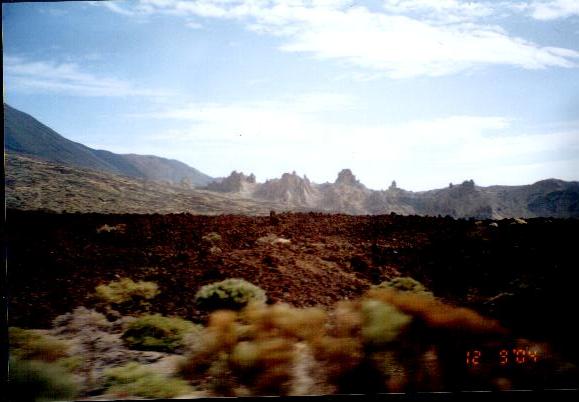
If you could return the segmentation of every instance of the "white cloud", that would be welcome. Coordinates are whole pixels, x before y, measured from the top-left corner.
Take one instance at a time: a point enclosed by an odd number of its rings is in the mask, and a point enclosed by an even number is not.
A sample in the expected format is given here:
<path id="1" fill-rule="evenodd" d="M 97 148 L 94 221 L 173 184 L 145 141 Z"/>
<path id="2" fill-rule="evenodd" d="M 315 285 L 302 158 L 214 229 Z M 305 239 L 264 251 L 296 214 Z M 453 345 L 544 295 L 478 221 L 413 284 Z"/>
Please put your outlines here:
<path id="1" fill-rule="evenodd" d="M 279 48 L 283 51 L 308 54 L 320 59 L 336 60 L 354 68 L 353 74 L 361 74 L 365 77 L 387 76 L 393 78 L 448 75 L 471 69 L 478 66 L 506 65 L 529 69 L 556 67 L 578 67 L 579 51 L 539 45 L 530 41 L 509 35 L 502 27 L 485 23 L 482 18 L 493 14 L 516 9 L 512 2 L 482 2 L 451 0 L 384 0 L 383 10 L 371 10 L 351 1 L 273 0 L 203 0 L 193 1 L 171 0 L 142 0 L 133 8 L 126 12 L 142 16 L 160 13 L 180 16 L 223 19 L 239 21 L 249 30 L 285 38 L 285 43 Z M 573 8 L 563 0 L 559 0 L 562 6 L 567 12 Z"/>
<path id="2" fill-rule="evenodd" d="M 169 93 L 147 89 L 139 88 L 127 81 L 114 78 L 93 75 L 85 71 L 76 63 L 62 63 L 44 60 L 28 60 L 24 58 L 15 56 L 5 56 L 4 61 L 4 79 L 6 87 L 13 91 L 21 91 L 39 93 L 59 93 L 76 96 L 105 97 L 139 96 L 156 97 L 166 97 Z"/>
<path id="3" fill-rule="evenodd" d="M 575 16 L 579 16 L 579 1 L 575 0 L 548 0 L 544 1 L 534 1 L 530 3 L 529 7 L 532 17 L 539 20 L 551 20 Z"/>

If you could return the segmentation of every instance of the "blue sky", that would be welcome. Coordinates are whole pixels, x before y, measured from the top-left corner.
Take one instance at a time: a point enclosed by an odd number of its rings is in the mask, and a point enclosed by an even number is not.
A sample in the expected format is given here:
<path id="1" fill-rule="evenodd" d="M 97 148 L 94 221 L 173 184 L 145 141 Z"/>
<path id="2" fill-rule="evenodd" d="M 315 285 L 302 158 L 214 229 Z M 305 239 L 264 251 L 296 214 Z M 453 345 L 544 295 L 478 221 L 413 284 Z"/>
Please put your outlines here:
<path id="1" fill-rule="evenodd" d="M 579 181 L 579 0 L 464 1 L 460 0 L 382 0 L 372 1 L 326 0 L 142 0 L 134 1 L 3 4 L 4 76 L 4 102 L 31 114 L 66 137 L 93 147 L 121 153 L 153 154 L 178 159 L 213 176 L 226 176 L 233 170 L 255 173 L 259 182 L 294 170 L 318 183 L 334 180 L 339 170 L 349 167 L 369 188 L 384 189 L 395 179 L 402 189 L 427 190 L 473 178 L 478 185 L 525 184 L 552 177 Z"/>

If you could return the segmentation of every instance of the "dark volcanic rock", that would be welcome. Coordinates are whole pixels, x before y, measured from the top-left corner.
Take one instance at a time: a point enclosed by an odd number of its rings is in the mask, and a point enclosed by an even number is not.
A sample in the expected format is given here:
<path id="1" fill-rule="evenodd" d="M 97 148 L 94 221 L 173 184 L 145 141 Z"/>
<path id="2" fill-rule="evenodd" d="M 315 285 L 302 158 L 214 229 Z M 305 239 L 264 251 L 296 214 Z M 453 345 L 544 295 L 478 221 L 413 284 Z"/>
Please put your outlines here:
<path id="1" fill-rule="evenodd" d="M 161 292 L 152 302 L 152 311 L 197 320 L 204 318 L 192 299 L 202 285 L 228 278 L 243 278 L 263 288 L 271 302 L 282 301 L 298 306 L 329 305 L 343 299 L 357 297 L 371 285 L 398 275 L 410 276 L 422 282 L 439 297 L 451 302 L 470 306 L 501 319 L 506 325 L 525 336 L 549 337 L 563 344 L 576 340 L 579 333 L 569 326 L 569 306 L 574 306 L 578 273 L 576 269 L 576 235 L 579 230 L 579 220 L 527 219 L 525 224 L 443 218 L 392 215 L 362 216 L 278 213 L 274 225 L 269 216 L 257 217 L 227 215 L 210 217 L 184 214 L 162 215 L 56 214 L 7 210 L 7 240 L 10 325 L 29 327 L 48 326 L 53 318 L 82 305 L 90 306 L 90 296 L 96 285 L 123 277 L 157 282 Z M 203 237 L 213 232 L 221 237 L 218 254 L 205 253 Z M 290 240 L 282 244 L 256 241 L 269 235 Z M 104 226 L 123 227 L 124 231 L 96 232 Z"/>

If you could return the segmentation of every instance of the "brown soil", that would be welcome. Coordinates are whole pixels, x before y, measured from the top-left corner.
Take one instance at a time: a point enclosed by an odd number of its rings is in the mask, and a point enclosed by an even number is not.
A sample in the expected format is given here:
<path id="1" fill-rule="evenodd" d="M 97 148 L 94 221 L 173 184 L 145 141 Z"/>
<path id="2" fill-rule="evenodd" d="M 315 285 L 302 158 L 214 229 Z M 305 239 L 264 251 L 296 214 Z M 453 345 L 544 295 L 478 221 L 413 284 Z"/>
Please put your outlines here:
<path id="1" fill-rule="evenodd" d="M 122 277 L 157 282 L 161 292 L 153 301 L 152 311 L 200 321 L 206 316 L 195 307 L 194 295 L 202 285 L 228 278 L 243 278 L 263 288 L 272 303 L 282 301 L 296 306 L 331 305 L 340 299 L 359 297 L 369 286 L 399 275 L 409 275 L 422 282 L 438 296 L 452 302 L 470 306 L 501 319 L 510 327 L 533 336 L 547 336 L 552 340 L 568 342 L 577 337 L 576 330 L 568 330 L 566 307 L 576 305 L 574 294 L 577 283 L 575 252 L 579 220 L 531 219 L 524 224 L 509 220 L 499 221 L 497 228 L 488 221 L 460 220 L 410 216 L 362 216 L 283 213 L 274 217 L 171 215 L 62 214 L 9 210 L 7 214 L 7 251 L 10 325 L 29 327 L 48 327 L 53 318 L 80 305 L 91 306 L 90 295 L 97 285 Z M 218 232 L 223 239 L 218 245 L 221 252 L 210 252 L 201 237 L 211 232 Z M 256 241 L 270 234 L 290 240 L 289 244 L 272 244 Z M 126 225 L 122 231 L 96 231 L 104 225 L 114 226 Z"/>

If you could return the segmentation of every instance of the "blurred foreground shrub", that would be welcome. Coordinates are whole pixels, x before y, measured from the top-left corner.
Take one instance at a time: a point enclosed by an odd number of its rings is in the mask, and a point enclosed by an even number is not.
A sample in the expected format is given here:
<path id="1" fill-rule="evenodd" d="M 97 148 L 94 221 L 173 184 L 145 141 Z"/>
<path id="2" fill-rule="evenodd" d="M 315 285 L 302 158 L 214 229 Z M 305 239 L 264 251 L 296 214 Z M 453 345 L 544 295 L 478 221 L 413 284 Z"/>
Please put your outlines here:
<path id="1" fill-rule="evenodd" d="M 282 303 L 270 306 L 261 303 L 250 303 L 241 311 L 223 310 L 211 314 L 208 325 L 203 331 L 200 342 L 181 367 L 181 373 L 190 380 L 201 381 L 200 386 L 210 388 L 215 395 L 239 396 L 254 395 L 295 395 L 327 393 L 365 393 L 446 389 L 435 362 L 439 353 L 444 353 L 456 347 L 457 335 L 499 335 L 503 331 L 496 322 L 485 318 L 471 310 L 442 303 L 412 281 L 406 281 L 405 291 L 396 290 L 391 287 L 370 289 L 361 299 L 340 301 L 331 311 L 314 308 L 299 309 Z"/>
<path id="2" fill-rule="evenodd" d="M 446 332 L 452 332 L 455 334 L 462 334 L 466 333 L 475 334 L 504 334 L 505 331 L 496 320 L 489 319 L 482 316 L 473 310 L 467 308 L 452 306 L 432 297 L 428 294 L 420 293 L 398 292 L 379 289 L 371 289 L 367 294 L 370 298 L 384 302 L 413 317 L 423 326 L 431 331 Z M 424 336 L 429 335 L 426 332 Z"/>
<path id="3" fill-rule="evenodd" d="M 169 377 L 159 374 L 144 366 L 136 363 L 130 363 L 123 366 L 112 368 L 105 370 L 105 386 L 110 394 L 121 397 L 132 397 L 130 396 L 149 398 L 171 398 L 190 393 L 192 390 L 185 380 Z"/>
<path id="4" fill-rule="evenodd" d="M 175 353 L 183 350 L 186 345 L 187 336 L 194 331 L 199 331 L 199 327 L 192 323 L 183 319 L 174 317 L 165 317 L 158 314 L 153 315 L 144 315 L 136 318 L 128 323 L 127 327 L 122 336 L 126 344 L 131 348 L 141 350 L 148 350 Z"/>
<path id="5" fill-rule="evenodd" d="M 72 374 L 58 364 L 35 360 L 26 361 L 15 359 L 11 359 L 9 363 L 8 390 L 8 395 L 15 401 L 36 401 L 69 400 L 74 399 L 78 392 L 78 387 Z"/>
<path id="6" fill-rule="evenodd" d="M 227 279 L 223 281 L 210 284 L 202 287 L 195 296 L 195 300 L 199 307 L 208 311 L 213 311 L 222 309 L 235 310 L 240 310 L 246 306 L 251 302 L 265 303 L 266 299 L 265 291 L 249 282 L 242 279 Z"/>
<path id="7" fill-rule="evenodd" d="M 182 374 L 191 379 L 207 377 L 211 379 L 208 385 L 217 395 L 293 395 L 324 392 L 340 392 L 345 384 L 361 375 L 376 371 L 371 360 L 375 348 L 386 347 L 388 343 L 394 341 L 411 319 L 391 305 L 378 301 L 366 300 L 362 302 L 343 303 L 330 314 L 319 308 L 295 308 L 285 304 L 268 305 L 252 303 L 240 312 L 230 311 L 219 311 L 212 314 L 207 327 L 204 331 L 201 343 L 182 367 Z M 303 385 L 296 378 L 316 376 L 322 379 L 327 388 L 314 390 Z M 299 374 L 300 369 L 308 374 Z"/>
<path id="8" fill-rule="evenodd" d="M 376 347 L 385 346 L 390 342 L 394 341 L 404 327 L 411 321 L 411 317 L 399 311 L 396 307 L 378 300 L 364 300 L 361 305 L 362 324 L 361 333 L 364 343 L 369 346 Z"/>
<path id="9" fill-rule="evenodd" d="M 18 328 L 19 327 L 9 327 L 9 343 L 11 356 L 21 360 L 40 360 L 48 362 L 53 362 L 68 356 L 68 350 L 70 345 L 66 342 L 49 335 L 40 334 L 36 331 Z"/>

